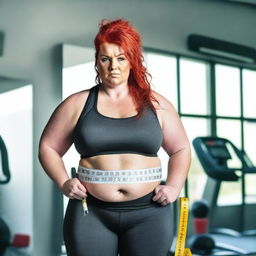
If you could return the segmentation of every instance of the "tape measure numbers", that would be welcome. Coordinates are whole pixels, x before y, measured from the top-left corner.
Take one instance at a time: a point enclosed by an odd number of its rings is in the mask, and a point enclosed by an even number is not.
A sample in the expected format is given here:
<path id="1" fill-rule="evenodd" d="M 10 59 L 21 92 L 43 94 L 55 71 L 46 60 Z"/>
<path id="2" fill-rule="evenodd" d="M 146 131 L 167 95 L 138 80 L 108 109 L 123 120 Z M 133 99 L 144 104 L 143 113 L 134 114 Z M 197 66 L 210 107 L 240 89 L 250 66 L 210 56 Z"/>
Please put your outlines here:
<path id="1" fill-rule="evenodd" d="M 185 248 L 186 239 L 188 220 L 189 206 L 189 202 L 188 198 L 180 198 L 180 214 L 178 232 L 177 239 L 176 243 L 175 256 L 188 256 L 192 255 L 192 254 L 189 248 Z"/>

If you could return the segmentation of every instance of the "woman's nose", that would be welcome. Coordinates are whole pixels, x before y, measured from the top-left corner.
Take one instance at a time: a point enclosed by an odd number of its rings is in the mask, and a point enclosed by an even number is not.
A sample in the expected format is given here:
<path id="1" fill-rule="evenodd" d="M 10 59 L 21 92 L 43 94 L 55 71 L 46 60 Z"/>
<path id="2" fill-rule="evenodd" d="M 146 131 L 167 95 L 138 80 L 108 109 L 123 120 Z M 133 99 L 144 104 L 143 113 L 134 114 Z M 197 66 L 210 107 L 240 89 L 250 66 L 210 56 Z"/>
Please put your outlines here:
<path id="1" fill-rule="evenodd" d="M 110 64 L 110 70 L 114 70 L 117 69 L 118 65 L 117 61 L 116 60 L 112 60 Z"/>

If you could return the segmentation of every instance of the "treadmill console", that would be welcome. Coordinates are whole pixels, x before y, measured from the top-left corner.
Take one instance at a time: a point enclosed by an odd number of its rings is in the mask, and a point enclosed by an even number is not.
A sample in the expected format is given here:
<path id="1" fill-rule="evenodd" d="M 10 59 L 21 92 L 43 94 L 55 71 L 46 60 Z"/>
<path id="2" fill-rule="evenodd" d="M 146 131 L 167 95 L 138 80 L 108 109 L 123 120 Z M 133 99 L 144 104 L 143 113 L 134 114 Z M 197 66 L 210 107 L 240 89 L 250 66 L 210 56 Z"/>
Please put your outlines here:
<path id="1" fill-rule="evenodd" d="M 215 140 L 206 140 L 205 143 L 207 149 L 209 154 L 214 158 L 221 161 L 224 161 L 232 158 L 227 148 L 225 143 L 223 141 Z"/>

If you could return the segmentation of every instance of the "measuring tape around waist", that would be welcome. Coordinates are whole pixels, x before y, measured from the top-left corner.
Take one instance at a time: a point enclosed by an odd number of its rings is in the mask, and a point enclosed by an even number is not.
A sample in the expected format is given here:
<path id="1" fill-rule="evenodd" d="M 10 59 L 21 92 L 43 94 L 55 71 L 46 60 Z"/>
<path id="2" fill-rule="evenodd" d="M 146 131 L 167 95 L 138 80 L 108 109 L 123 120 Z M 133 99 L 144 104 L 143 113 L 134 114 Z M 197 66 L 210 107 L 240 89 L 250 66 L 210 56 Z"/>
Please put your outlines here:
<path id="1" fill-rule="evenodd" d="M 175 256 L 192 256 L 192 254 L 189 248 L 185 248 L 186 239 L 188 220 L 188 215 L 189 203 L 188 198 L 180 198 L 180 214 L 178 230 L 177 239 L 176 243 Z"/>

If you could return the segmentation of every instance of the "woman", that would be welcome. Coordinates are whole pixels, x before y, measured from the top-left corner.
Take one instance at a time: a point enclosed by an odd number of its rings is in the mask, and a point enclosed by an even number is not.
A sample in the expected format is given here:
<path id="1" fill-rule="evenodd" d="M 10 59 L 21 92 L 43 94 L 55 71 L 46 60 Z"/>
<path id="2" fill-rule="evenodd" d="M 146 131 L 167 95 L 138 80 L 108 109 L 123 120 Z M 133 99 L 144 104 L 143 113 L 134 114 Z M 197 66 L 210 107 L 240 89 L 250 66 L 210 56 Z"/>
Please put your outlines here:
<path id="1" fill-rule="evenodd" d="M 146 69 L 143 65 L 140 35 L 127 21 L 121 19 L 110 22 L 102 22 L 98 33 L 95 39 L 95 67 L 97 74 L 96 80 L 98 84 L 90 89 L 73 94 L 61 103 L 51 117 L 41 137 L 39 158 L 44 169 L 66 196 L 70 198 L 64 221 L 64 238 L 68 256 L 117 256 L 153 256 L 166 255 L 171 245 L 172 239 L 172 231 L 170 211 L 170 204 L 176 200 L 180 193 L 188 172 L 190 161 L 190 149 L 188 140 L 183 127 L 177 114 L 170 102 L 162 96 L 151 90 L 147 77 Z M 65 168 L 62 157 L 70 147 L 73 142 L 81 158 L 76 178 L 70 178 Z M 162 146 L 170 157 L 168 165 L 168 176 L 165 185 L 160 185 L 161 177 L 161 164 L 156 152 Z M 89 213 L 85 218 L 83 214 L 81 200 L 87 198 Z"/>

